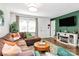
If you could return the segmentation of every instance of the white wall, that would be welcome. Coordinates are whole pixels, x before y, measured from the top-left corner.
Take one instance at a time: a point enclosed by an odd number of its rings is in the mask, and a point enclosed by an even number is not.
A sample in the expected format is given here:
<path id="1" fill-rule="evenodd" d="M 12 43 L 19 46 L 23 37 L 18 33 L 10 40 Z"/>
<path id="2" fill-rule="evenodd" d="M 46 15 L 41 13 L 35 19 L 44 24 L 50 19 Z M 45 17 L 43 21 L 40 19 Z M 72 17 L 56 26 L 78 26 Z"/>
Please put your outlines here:
<path id="1" fill-rule="evenodd" d="M 55 26 L 56 28 L 55 22 L 57 21 L 53 20 L 51 22 L 51 37 L 54 37 L 55 35 L 55 30 L 56 32 Z"/>
<path id="2" fill-rule="evenodd" d="M 38 20 L 38 36 L 42 38 L 46 38 L 50 37 L 50 27 L 48 30 L 48 24 L 50 24 L 50 18 L 39 17 Z"/>
<path id="3" fill-rule="evenodd" d="M 16 14 L 12 13 L 10 13 L 10 24 L 11 24 L 16 21 Z"/>
<path id="4" fill-rule="evenodd" d="M 0 11 L 1 9 L 4 13 L 4 25 L 2 26 L 0 26 L 0 38 L 4 36 L 9 33 L 9 29 L 10 17 L 10 13 L 8 9 L 8 7 L 7 9 L 4 5 L 0 4 Z"/>

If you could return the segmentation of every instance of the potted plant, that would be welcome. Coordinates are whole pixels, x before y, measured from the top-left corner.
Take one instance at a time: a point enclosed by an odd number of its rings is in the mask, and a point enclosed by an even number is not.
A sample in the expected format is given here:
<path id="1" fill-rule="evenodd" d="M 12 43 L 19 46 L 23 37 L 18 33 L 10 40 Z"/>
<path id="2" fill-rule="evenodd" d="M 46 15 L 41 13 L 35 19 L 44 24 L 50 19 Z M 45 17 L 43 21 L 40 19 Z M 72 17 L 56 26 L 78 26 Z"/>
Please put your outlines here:
<path id="1" fill-rule="evenodd" d="M 18 32 L 18 27 L 16 22 L 13 22 L 10 26 L 10 31 L 11 33 L 15 33 Z"/>

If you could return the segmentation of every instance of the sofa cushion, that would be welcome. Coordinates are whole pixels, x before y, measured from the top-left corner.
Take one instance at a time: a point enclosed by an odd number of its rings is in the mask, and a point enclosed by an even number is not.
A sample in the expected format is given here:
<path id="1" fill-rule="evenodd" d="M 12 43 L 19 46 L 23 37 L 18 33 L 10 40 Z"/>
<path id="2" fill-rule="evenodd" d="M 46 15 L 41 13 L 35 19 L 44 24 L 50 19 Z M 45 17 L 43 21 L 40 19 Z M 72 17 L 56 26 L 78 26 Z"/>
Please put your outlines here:
<path id="1" fill-rule="evenodd" d="M 58 56 L 73 56 L 73 54 L 71 54 L 71 52 L 61 47 L 59 47 L 57 53 Z"/>
<path id="2" fill-rule="evenodd" d="M 24 51 L 18 54 L 17 56 L 34 56 L 33 50 L 26 50 L 28 51 Z"/>
<path id="3" fill-rule="evenodd" d="M 27 38 L 26 33 L 27 32 L 19 32 L 20 36 L 20 40 L 21 39 Z"/>
<path id="4" fill-rule="evenodd" d="M 16 44 L 19 46 L 27 46 L 26 42 L 24 41 L 26 40 L 20 39 L 17 41 L 16 40 Z"/>
<path id="5" fill-rule="evenodd" d="M 19 39 L 21 40 L 19 40 L 15 43 L 20 47 L 22 51 L 26 50 L 28 48 L 26 43 L 25 40 Z"/>
<path id="6" fill-rule="evenodd" d="M 18 54 L 22 52 L 19 46 L 15 45 L 14 46 L 10 45 L 9 45 L 5 43 L 2 49 L 2 52 L 3 56 L 16 56 Z"/>

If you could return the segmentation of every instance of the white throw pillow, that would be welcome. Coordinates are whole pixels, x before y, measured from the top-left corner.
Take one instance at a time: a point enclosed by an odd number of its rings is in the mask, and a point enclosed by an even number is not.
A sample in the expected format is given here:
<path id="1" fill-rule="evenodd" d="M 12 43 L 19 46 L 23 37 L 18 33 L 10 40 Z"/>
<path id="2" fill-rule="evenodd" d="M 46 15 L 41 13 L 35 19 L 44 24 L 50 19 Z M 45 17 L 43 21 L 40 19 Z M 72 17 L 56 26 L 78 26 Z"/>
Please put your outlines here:
<path id="1" fill-rule="evenodd" d="M 18 54 L 22 52 L 20 47 L 16 45 L 12 46 L 5 43 L 2 49 L 2 52 L 3 56 L 16 56 Z"/>
<path id="2" fill-rule="evenodd" d="M 19 39 L 21 37 L 16 37 L 11 39 L 13 40 L 11 41 L 15 41 Z"/>

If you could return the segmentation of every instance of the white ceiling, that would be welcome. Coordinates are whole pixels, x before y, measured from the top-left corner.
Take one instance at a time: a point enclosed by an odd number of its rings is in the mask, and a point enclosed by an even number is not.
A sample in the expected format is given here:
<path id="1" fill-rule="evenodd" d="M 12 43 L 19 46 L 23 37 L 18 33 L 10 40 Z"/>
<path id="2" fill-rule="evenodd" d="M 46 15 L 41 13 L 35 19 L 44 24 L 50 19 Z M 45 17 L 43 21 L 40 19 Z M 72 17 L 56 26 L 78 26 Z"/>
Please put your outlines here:
<path id="1" fill-rule="evenodd" d="M 14 12 L 26 15 L 40 16 L 45 17 L 52 17 L 52 18 L 56 17 L 67 14 L 71 12 L 79 10 L 79 3 L 41 3 L 41 5 L 38 10 L 38 12 L 32 13 L 27 10 L 27 5 L 23 3 L 6 3 L 5 5 L 10 8 L 11 11 Z"/>

